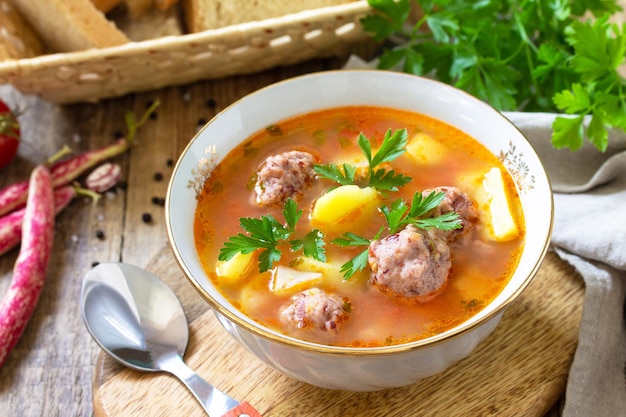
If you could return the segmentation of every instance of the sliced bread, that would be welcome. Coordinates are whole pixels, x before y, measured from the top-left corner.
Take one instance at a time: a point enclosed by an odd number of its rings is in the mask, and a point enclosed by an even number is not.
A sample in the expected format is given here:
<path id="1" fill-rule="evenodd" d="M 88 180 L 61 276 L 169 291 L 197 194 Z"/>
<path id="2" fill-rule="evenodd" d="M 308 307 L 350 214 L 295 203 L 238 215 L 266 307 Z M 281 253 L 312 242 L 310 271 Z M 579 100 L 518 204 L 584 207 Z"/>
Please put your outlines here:
<path id="1" fill-rule="evenodd" d="M 28 23 L 14 7 L 10 1 L 6 0 L 0 0 L 0 60 L 29 58 L 37 56 L 42 53 L 42 45 L 38 37 Z"/>
<path id="2" fill-rule="evenodd" d="M 101 48 L 119 45 L 129 42 L 128 38 L 94 6 L 91 0 L 12 0 L 15 6 L 33 27 L 48 48 L 55 52 L 65 52 L 78 51 L 93 48 Z"/>
<path id="3" fill-rule="evenodd" d="M 223 27 L 246 22 L 257 21 L 281 16 L 306 10 L 349 3 L 355 0 L 291 0 L 287 1 L 279 0 L 183 0 L 187 29 L 191 32 L 196 32 Z"/>

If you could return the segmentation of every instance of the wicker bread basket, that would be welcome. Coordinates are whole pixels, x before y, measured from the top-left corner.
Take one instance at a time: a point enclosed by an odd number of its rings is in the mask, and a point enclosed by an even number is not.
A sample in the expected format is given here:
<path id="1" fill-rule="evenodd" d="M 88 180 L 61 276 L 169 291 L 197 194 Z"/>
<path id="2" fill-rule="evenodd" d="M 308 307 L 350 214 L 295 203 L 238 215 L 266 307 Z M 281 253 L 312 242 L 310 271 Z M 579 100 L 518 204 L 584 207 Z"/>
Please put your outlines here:
<path id="1" fill-rule="evenodd" d="M 251 73 L 282 65 L 292 64 L 316 57 L 338 56 L 346 53 L 351 45 L 364 41 L 367 37 L 358 21 L 370 11 L 366 0 L 343 5 L 322 8 L 261 21 L 245 23 L 199 33 L 165 37 L 108 48 L 46 55 L 33 58 L 0 62 L 0 83 L 9 83 L 22 93 L 37 95 L 45 100 L 58 103 L 91 102 L 126 94 L 232 75 Z"/>

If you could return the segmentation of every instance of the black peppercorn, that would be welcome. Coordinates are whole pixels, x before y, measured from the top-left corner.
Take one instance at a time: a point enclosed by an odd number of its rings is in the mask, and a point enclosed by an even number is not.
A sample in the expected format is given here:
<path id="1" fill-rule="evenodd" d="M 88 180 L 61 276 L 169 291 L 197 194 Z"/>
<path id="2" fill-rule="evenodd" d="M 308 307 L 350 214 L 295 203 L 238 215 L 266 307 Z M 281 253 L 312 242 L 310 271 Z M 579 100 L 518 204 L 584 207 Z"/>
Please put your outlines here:
<path id="1" fill-rule="evenodd" d="M 142 221 L 145 223 L 151 223 L 152 221 L 152 217 L 150 213 L 143 213 L 142 216 Z"/>
<path id="2" fill-rule="evenodd" d="M 105 236 L 105 235 L 104 231 L 100 230 L 97 230 L 96 233 L 96 237 L 101 240 L 104 240 Z"/>

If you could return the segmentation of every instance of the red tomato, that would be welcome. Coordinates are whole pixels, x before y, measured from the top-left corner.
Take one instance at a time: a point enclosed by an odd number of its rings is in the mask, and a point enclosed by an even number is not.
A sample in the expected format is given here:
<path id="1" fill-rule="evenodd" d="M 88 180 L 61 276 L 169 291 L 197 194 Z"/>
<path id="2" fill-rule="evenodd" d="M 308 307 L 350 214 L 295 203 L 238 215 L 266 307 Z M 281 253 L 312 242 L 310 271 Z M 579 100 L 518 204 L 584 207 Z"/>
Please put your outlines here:
<path id="1" fill-rule="evenodd" d="M 18 122 L 16 116 L 6 104 L 0 100 L 0 168 L 1 168 L 8 164 L 14 157 L 17 152 L 19 144 L 20 131 Z"/>

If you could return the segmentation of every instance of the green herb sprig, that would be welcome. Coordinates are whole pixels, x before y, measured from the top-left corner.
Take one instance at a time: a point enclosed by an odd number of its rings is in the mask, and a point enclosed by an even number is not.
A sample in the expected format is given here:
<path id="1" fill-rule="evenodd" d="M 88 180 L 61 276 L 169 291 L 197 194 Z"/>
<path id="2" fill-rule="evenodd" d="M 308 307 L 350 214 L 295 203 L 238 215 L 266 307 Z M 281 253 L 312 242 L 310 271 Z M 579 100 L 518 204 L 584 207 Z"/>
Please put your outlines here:
<path id="1" fill-rule="evenodd" d="M 382 191 L 397 191 L 399 187 L 403 186 L 410 182 L 411 178 L 398 173 L 394 170 L 387 170 L 384 168 L 378 168 L 383 164 L 395 160 L 405 152 L 408 141 L 408 134 L 406 129 L 399 129 L 392 133 L 390 129 L 386 132 L 381 146 L 375 154 L 372 154 L 372 146 L 370 140 L 362 133 L 360 133 L 356 142 L 366 158 L 368 163 L 367 172 L 364 178 L 357 178 L 357 167 L 349 164 L 344 164 L 340 167 L 333 163 L 322 165 L 316 164 L 314 167 L 315 172 L 322 177 L 330 180 L 336 182 L 341 185 L 348 185 L 371 186 Z"/>
<path id="2" fill-rule="evenodd" d="M 239 233 L 235 236 L 230 237 L 219 251 L 218 260 L 227 261 L 239 253 L 246 254 L 261 249 L 259 256 L 259 272 L 265 272 L 272 268 L 274 263 L 279 261 L 282 255 L 279 245 L 286 243 L 295 232 L 296 226 L 302 215 L 303 211 L 299 209 L 293 199 L 287 199 L 282 211 L 286 224 L 279 223 L 272 215 L 265 215 L 259 218 L 240 218 L 240 227 L 249 234 Z M 302 250 L 306 255 L 322 262 L 326 262 L 325 245 L 323 233 L 316 228 L 301 238 L 289 241 L 290 249 L 294 251 Z"/>
<path id="3" fill-rule="evenodd" d="M 556 112 L 565 114 L 556 118 L 553 124 L 552 145 L 556 148 L 580 149 L 586 139 L 602 152 L 608 146 L 608 128 L 626 129 L 626 80 L 617 70 L 626 63 L 626 24 L 618 25 L 610 22 L 609 17 L 622 9 L 615 0 L 590 1 L 484 0 L 367 0 L 373 11 L 362 20 L 363 27 L 375 40 L 398 39 L 397 46 L 388 46 L 380 57 L 379 69 L 399 67 L 405 72 L 420 75 L 428 75 L 467 91 L 503 111 Z M 411 3 L 417 3 L 423 14 L 417 22 L 409 22 Z M 597 19 L 582 20 L 587 13 L 592 13 Z"/>
<path id="4" fill-rule="evenodd" d="M 389 207 L 385 206 L 380 207 L 387 224 L 386 228 L 389 234 L 394 234 L 410 224 L 423 229 L 437 228 L 443 230 L 451 230 L 462 227 L 460 216 L 455 212 L 448 212 L 439 216 L 425 217 L 445 199 L 445 192 L 434 192 L 425 196 L 419 192 L 415 192 L 410 208 L 401 198 L 393 201 Z M 385 229 L 384 225 L 371 240 L 350 232 L 342 234 L 339 238 L 334 239 L 331 243 L 343 247 L 350 247 L 369 246 L 372 241 L 380 238 Z M 366 268 L 368 259 L 368 249 L 365 249 L 340 267 L 340 272 L 344 275 L 344 279 L 349 279 L 356 273 Z"/>
<path id="5" fill-rule="evenodd" d="M 395 200 L 389 207 L 385 206 L 380 208 L 386 220 L 390 234 L 396 233 L 411 223 L 418 228 L 427 229 L 435 228 L 446 231 L 461 228 L 461 221 L 458 214 L 453 211 L 429 218 L 424 216 L 440 205 L 446 194 L 442 192 L 434 192 L 430 193 L 425 196 L 422 193 L 416 192 L 413 197 L 412 203 L 410 207 L 401 199 Z"/>

